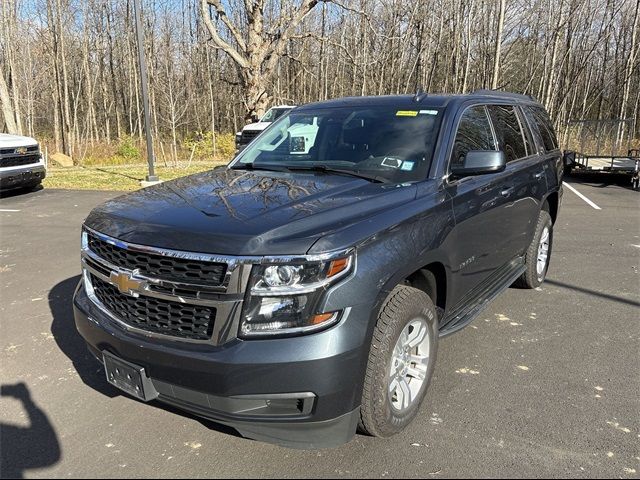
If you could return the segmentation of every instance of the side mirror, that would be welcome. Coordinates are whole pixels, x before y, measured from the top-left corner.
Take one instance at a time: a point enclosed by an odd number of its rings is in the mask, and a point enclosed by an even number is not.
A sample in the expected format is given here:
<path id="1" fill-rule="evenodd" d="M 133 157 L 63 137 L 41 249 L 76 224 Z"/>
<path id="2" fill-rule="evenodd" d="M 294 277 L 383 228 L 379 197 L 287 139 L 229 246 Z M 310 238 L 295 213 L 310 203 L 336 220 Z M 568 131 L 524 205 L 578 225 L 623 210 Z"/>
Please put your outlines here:
<path id="1" fill-rule="evenodd" d="M 452 175 L 460 177 L 479 175 L 500 172 L 506 169 L 506 159 L 503 151 L 485 150 L 468 151 L 462 164 L 452 165 L 451 170 Z"/>

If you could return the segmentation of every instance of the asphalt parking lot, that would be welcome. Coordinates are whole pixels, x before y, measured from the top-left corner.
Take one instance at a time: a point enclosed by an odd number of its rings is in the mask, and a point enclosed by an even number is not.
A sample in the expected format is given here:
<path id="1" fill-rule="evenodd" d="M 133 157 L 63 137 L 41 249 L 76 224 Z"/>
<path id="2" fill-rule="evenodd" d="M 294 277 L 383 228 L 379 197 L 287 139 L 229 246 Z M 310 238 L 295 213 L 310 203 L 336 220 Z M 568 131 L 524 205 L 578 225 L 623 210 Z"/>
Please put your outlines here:
<path id="1" fill-rule="evenodd" d="M 229 429 L 160 406 L 138 403 L 107 384 L 100 366 L 88 355 L 72 321 L 71 296 L 79 278 L 79 227 L 90 209 L 115 193 L 47 190 L 0 198 L 0 440 L 2 477 L 398 477 L 410 478 L 489 477 L 595 477 L 640 478 L 640 195 L 617 183 L 584 178 L 568 182 L 601 209 L 594 208 L 567 188 L 556 228 L 554 250 L 547 284 L 535 291 L 508 289 L 464 331 L 442 340 L 436 370 L 427 399 L 417 420 L 399 436 L 385 440 L 359 436 L 341 448 L 318 451 L 297 451 L 243 439 Z"/>

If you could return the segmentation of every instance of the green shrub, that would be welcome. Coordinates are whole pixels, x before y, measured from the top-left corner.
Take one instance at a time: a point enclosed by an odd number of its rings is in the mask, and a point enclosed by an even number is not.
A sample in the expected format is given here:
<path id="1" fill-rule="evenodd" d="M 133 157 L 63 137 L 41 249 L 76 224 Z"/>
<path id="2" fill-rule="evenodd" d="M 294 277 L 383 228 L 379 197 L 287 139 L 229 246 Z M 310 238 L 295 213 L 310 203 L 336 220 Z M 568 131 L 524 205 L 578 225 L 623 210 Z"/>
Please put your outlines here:
<path id="1" fill-rule="evenodd" d="M 141 159 L 140 151 L 134 143 L 134 139 L 130 136 L 125 136 L 120 139 L 116 154 L 124 159 L 131 162 Z"/>
<path id="2" fill-rule="evenodd" d="M 222 134 L 218 134 L 216 138 L 216 144 L 218 157 L 225 160 L 231 160 L 235 154 L 236 147 L 235 144 L 235 135 L 232 133 L 226 133 Z"/>
<path id="3" fill-rule="evenodd" d="M 211 130 L 206 132 L 195 132 L 188 135 L 183 142 L 185 149 L 187 149 L 190 155 L 195 146 L 194 155 L 195 159 L 211 160 L 209 159 L 229 161 L 235 153 L 235 135 L 231 133 L 216 133 L 215 137 L 216 145 L 215 157 L 214 153 Z"/>

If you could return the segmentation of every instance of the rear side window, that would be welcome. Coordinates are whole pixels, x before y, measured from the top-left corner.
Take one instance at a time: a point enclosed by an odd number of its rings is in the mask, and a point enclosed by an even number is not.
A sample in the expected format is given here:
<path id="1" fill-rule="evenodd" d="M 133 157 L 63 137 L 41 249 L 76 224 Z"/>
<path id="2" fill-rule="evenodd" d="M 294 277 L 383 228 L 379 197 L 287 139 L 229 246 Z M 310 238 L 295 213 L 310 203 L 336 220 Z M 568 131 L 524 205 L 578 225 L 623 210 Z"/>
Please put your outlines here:
<path id="1" fill-rule="evenodd" d="M 496 150 L 496 146 L 485 106 L 476 106 L 468 109 L 464 112 L 459 124 L 453 148 L 451 160 L 451 165 L 462 165 L 466 155 L 469 151 L 476 150 Z"/>
<path id="2" fill-rule="evenodd" d="M 542 107 L 525 107 L 528 113 L 537 127 L 539 131 L 544 147 L 546 151 L 554 150 L 558 148 L 558 143 L 553 126 L 547 113 Z"/>
<path id="3" fill-rule="evenodd" d="M 537 153 L 537 149 L 534 142 L 531 129 L 526 118 L 523 112 L 520 107 L 516 107 L 516 109 L 520 123 L 521 129 L 523 133 L 527 155 L 533 155 Z"/>
<path id="4" fill-rule="evenodd" d="M 503 105 L 491 105 L 487 107 L 491 118 L 493 123 L 500 150 L 504 152 L 507 163 L 527 156 L 527 151 L 523 134 L 516 112 L 513 106 Z"/>

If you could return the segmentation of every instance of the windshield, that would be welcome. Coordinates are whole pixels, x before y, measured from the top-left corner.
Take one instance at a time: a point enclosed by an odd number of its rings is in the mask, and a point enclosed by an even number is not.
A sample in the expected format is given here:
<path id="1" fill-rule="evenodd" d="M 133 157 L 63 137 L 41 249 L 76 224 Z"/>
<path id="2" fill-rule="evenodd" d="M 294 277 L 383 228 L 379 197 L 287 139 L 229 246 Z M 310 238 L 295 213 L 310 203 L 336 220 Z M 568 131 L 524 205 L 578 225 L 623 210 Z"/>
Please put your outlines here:
<path id="1" fill-rule="evenodd" d="M 388 107 L 368 107 L 354 108 L 344 107 L 312 110 L 294 111 L 271 125 L 264 133 L 248 146 L 230 168 L 253 168 L 295 171 L 309 169 L 328 171 L 339 170 L 357 173 L 366 178 L 382 179 L 388 182 L 401 183 L 425 179 L 429 170 L 442 115 L 440 109 L 425 109 L 405 110 Z"/>
<path id="2" fill-rule="evenodd" d="M 262 118 L 260 121 L 270 123 L 268 122 L 273 122 L 284 114 L 290 110 L 290 108 L 271 108 Z"/>

